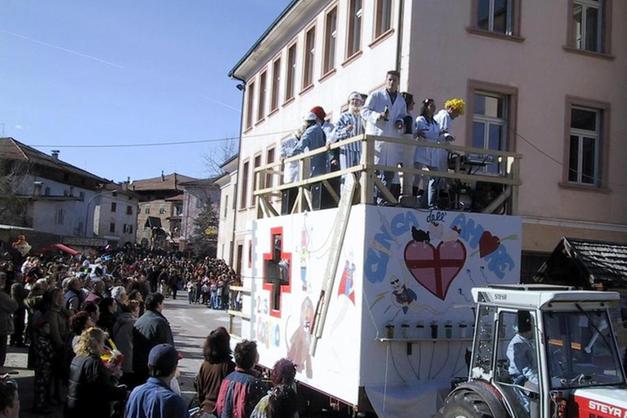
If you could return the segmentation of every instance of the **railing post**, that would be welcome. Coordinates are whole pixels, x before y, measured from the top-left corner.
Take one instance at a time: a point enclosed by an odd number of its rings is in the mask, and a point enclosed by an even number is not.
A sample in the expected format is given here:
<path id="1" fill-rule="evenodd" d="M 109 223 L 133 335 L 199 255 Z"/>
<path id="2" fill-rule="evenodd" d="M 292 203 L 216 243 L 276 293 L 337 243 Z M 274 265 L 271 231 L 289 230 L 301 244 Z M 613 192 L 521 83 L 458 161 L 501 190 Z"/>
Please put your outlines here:
<path id="1" fill-rule="evenodd" d="M 371 204 L 373 201 L 374 186 L 373 181 L 374 171 L 372 167 L 374 163 L 374 137 L 365 135 L 362 144 L 362 148 L 361 163 L 364 169 L 361 173 L 360 182 L 360 203 L 365 204 Z"/>

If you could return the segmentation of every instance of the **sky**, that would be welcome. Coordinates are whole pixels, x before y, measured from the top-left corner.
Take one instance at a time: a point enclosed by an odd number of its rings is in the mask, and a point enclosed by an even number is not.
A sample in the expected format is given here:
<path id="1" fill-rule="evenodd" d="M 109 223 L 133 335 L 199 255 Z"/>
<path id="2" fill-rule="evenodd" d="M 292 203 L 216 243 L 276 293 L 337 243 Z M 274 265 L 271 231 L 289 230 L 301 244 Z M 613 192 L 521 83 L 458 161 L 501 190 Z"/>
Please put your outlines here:
<path id="1" fill-rule="evenodd" d="M 214 160 L 223 158 L 224 141 L 194 144 L 145 147 L 109 148 L 66 148 L 57 145 L 133 144 L 207 140 L 238 137 L 242 94 L 236 87 L 237 82 L 227 77 L 228 72 L 288 4 L 290 0 L 106 0 L 0 0 L 0 136 L 8 136 L 47 153 L 54 149 L 60 149 L 60 159 L 105 178 L 120 181 L 153 177 L 174 172 L 200 178 L 212 175 L 205 158 L 212 155 Z"/>

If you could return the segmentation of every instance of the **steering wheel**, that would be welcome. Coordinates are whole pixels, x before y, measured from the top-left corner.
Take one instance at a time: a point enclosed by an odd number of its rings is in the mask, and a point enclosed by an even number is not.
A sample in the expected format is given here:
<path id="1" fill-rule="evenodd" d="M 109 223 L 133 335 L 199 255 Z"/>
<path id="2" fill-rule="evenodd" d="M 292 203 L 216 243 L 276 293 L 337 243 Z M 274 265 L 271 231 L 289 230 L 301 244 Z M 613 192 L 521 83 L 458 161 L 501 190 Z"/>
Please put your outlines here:
<path id="1" fill-rule="evenodd" d="M 560 382 L 562 386 L 571 386 L 576 383 L 577 385 L 581 385 L 585 382 L 586 383 L 592 383 L 593 379 L 593 377 L 592 376 L 581 373 L 570 379 L 568 378 L 560 378 Z"/>

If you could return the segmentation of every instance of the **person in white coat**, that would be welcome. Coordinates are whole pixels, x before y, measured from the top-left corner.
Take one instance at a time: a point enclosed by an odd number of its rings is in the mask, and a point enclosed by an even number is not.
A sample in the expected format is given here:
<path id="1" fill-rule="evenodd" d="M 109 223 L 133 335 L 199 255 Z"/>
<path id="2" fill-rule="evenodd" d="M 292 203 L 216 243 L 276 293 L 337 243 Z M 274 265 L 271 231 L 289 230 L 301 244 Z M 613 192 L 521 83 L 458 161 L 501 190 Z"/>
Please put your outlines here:
<path id="1" fill-rule="evenodd" d="M 422 101 L 420 114 L 416 119 L 415 130 L 417 138 L 421 141 L 428 143 L 437 143 L 440 139 L 440 128 L 434 117 L 436 109 L 434 99 L 428 98 Z M 438 170 L 438 166 L 436 154 L 442 150 L 421 145 L 419 141 L 414 156 L 414 167 L 419 169 Z M 435 204 L 436 194 L 437 179 L 432 178 L 428 180 L 428 200 L 424 202 L 431 206 Z"/>
<path id="2" fill-rule="evenodd" d="M 366 124 L 365 133 L 369 135 L 392 137 L 400 137 L 403 132 L 403 118 L 407 113 L 405 101 L 398 91 L 400 76 L 400 72 L 392 70 L 387 72 L 385 85 L 384 89 L 374 92 L 369 96 L 361 110 L 361 114 Z M 398 144 L 375 141 L 374 163 L 387 166 L 395 167 L 407 159 L 403 154 L 404 147 Z M 380 174 L 381 180 L 397 199 L 400 194 L 400 181 L 397 170 L 385 171 Z M 383 196 L 378 192 L 377 203 L 384 204 Z"/>

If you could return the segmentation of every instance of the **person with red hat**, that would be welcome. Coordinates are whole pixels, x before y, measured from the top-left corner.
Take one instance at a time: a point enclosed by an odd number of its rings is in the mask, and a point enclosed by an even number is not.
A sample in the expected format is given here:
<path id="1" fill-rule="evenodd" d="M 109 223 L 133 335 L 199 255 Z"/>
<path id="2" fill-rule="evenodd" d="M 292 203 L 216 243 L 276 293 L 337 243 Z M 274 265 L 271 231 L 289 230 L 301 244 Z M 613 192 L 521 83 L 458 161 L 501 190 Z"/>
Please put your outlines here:
<path id="1" fill-rule="evenodd" d="M 324 121 L 326 113 L 322 107 L 316 106 L 305 116 L 304 120 L 307 127 L 303 133 L 300 140 L 289 155 L 293 156 L 321 148 L 326 146 L 326 135 L 321 126 Z M 319 176 L 327 173 L 329 169 L 328 164 L 328 153 L 320 153 L 310 158 L 310 167 L 309 178 Z M 323 188 L 321 183 L 314 183 L 311 189 L 315 208 L 320 208 L 324 205 L 322 203 L 323 197 Z"/>

